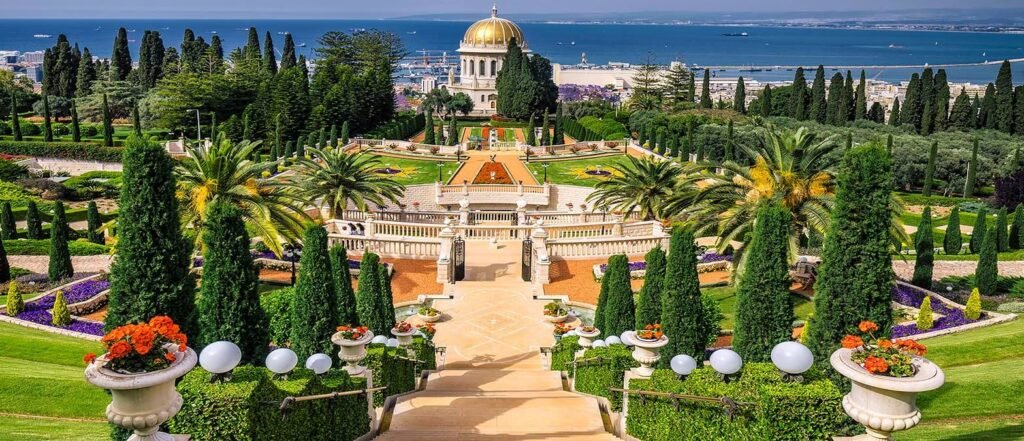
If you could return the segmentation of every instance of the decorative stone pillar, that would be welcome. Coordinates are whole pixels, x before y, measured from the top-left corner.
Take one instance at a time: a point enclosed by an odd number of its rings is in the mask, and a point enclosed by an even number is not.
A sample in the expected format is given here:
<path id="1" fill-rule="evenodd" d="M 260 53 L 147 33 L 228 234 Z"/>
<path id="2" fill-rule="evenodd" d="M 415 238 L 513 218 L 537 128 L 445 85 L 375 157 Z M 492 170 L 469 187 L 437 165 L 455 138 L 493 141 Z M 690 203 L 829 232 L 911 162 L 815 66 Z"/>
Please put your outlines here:
<path id="1" fill-rule="evenodd" d="M 843 399 L 842 403 L 845 412 L 865 427 L 867 434 L 848 439 L 860 441 L 890 440 L 892 433 L 909 429 L 917 425 L 921 419 L 921 413 L 915 402 L 918 393 L 936 389 L 944 385 L 944 373 L 939 367 L 929 360 L 922 358 L 917 359 L 914 364 L 917 370 L 915 376 L 899 378 L 871 374 L 851 359 L 852 350 L 843 348 L 836 351 L 830 356 L 830 363 L 837 372 L 851 380 L 851 391 Z"/>
<path id="2" fill-rule="evenodd" d="M 456 235 L 455 231 L 450 227 L 451 219 L 446 219 L 444 228 L 439 232 L 438 236 L 440 240 L 440 249 L 438 254 L 437 267 L 437 273 L 436 282 L 442 284 L 448 283 L 449 279 L 449 265 L 453 256 L 450 255 L 453 241 Z"/>
<path id="3" fill-rule="evenodd" d="M 623 237 L 623 226 L 625 218 L 624 213 L 616 211 L 612 213 L 614 223 L 612 227 L 612 235 L 616 237 Z"/>
<path id="4" fill-rule="evenodd" d="M 458 201 L 459 205 L 460 216 L 459 225 L 469 225 L 469 211 L 470 203 L 468 199 L 464 198 Z"/>
<path id="5" fill-rule="evenodd" d="M 589 348 L 592 346 L 594 339 L 598 338 L 601 334 L 601 330 L 596 328 L 591 332 L 586 332 L 581 329 L 583 328 L 577 328 L 576 333 L 578 336 L 578 343 L 581 347 L 585 348 Z"/>
<path id="6" fill-rule="evenodd" d="M 527 201 L 523 198 L 519 198 L 516 203 L 517 207 L 516 209 L 517 221 L 517 225 L 527 225 L 526 209 L 527 205 Z"/>
<path id="7" fill-rule="evenodd" d="M 550 283 L 550 260 L 548 254 L 546 242 L 548 234 L 541 225 L 542 221 L 538 219 L 537 226 L 532 232 L 531 236 L 536 259 L 534 263 L 534 273 L 532 279 L 534 283 L 542 285 Z"/>

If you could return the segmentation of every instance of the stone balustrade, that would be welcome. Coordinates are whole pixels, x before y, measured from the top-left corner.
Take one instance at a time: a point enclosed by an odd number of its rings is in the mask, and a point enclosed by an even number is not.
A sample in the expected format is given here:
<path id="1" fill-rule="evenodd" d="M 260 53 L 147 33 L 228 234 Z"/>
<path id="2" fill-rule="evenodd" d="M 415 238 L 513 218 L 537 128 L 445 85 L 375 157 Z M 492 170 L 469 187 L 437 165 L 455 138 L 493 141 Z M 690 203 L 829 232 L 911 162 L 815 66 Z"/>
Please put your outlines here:
<path id="1" fill-rule="evenodd" d="M 611 237 L 576 239 L 561 239 L 551 240 L 547 243 L 550 256 L 565 259 L 582 259 L 601 258 L 617 254 L 636 255 L 642 255 L 659 245 L 668 250 L 669 238 L 666 234 L 657 236 L 637 237 Z"/>
<path id="2" fill-rule="evenodd" d="M 518 213 L 514 211 L 488 210 L 469 210 L 470 223 L 485 222 L 506 222 L 510 224 L 516 222 L 521 224 L 526 222 L 535 223 L 540 220 L 545 226 L 569 224 L 594 223 L 614 221 L 616 214 L 604 212 L 566 211 L 562 212 L 548 211 L 524 211 L 523 222 L 519 222 Z M 461 215 L 459 211 L 420 211 L 414 207 L 401 211 L 375 211 L 371 214 L 375 220 L 414 223 L 441 224 L 448 218 L 457 218 Z M 344 210 L 341 215 L 341 220 L 353 222 L 361 222 L 367 219 L 368 213 L 357 210 Z M 642 220 L 642 216 L 637 212 L 632 212 L 622 216 L 624 221 L 637 221 Z"/>
<path id="3" fill-rule="evenodd" d="M 384 237 L 370 237 L 345 234 L 332 233 L 327 236 L 330 246 L 341 244 L 350 252 L 373 252 L 383 257 L 392 258 L 425 259 L 434 259 L 439 255 L 441 240 L 434 238 Z"/>
<path id="4" fill-rule="evenodd" d="M 619 219 L 608 222 L 581 223 L 573 224 L 547 225 L 528 224 L 522 225 L 454 224 L 450 226 L 456 234 L 467 240 L 524 240 L 534 228 L 542 227 L 550 239 L 566 239 L 636 237 L 661 235 L 661 225 L 654 221 L 637 222 L 624 225 Z M 442 224 L 434 224 L 407 222 L 381 221 L 373 219 L 359 222 L 340 220 L 330 221 L 331 231 L 342 236 L 347 236 L 382 239 L 411 238 L 436 239 L 446 226 Z"/>
<path id="5" fill-rule="evenodd" d="M 435 201 L 437 205 L 486 204 L 515 204 L 520 200 L 525 201 L 527 205 L 546 206 L 550 203 L 551 193 L 550 184 L 538 185 L 508 184 L 488 184 L 482 185 L 470 184 L 444 185 L 436 183 Z"/>

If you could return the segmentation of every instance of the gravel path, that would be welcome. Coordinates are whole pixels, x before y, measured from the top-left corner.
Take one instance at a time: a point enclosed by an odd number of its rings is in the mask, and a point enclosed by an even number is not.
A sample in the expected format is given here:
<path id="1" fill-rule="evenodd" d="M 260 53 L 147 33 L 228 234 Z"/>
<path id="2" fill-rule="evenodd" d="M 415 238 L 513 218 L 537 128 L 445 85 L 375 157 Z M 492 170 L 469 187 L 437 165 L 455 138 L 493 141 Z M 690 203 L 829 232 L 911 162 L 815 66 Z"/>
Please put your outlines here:
<path id="1" fill-rule="evenodd" d="M 72 265 L 76 272 L 104 272 L 109 271 L 113 256 L 109 255 L 98 255 L 94 256 L 72 256 Z M 36 273 L 46 273 L 48 270 L 49 256 L 44 256 L 8 255 L 8 263 L 13 267 L 23 268 Z"/>
<path id="2" fill-rule="evenodd" d="M 976 271 L 977 261 L 934 261 L 933 279 L 938 280 L 948 276 L 964 276 L 973 274 Z M 1000 276 L 1006 276 L 1019 277 L 1024 276 L 1024 261 L 1011 261 L 1007 262 L 999 262 L 998 266 Z M 894 270 L 899 278 L 908 279 L 912 278 L 914 267 L 914 261 L 901 261 L 894 258 L 893 265 Z"/>

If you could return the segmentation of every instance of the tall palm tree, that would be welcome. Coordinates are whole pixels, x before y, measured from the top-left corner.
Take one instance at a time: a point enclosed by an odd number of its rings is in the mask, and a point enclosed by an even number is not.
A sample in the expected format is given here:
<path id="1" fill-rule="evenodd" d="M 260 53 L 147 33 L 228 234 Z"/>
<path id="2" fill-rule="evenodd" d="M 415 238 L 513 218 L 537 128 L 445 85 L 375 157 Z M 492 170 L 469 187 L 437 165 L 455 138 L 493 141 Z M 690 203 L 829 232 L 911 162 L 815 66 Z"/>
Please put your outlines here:
<path id="1" fill-rule="evenodd" d="M 663 217 L 663 208 L 673 193 L 676 182 L 681 170 L 678 165 L 670 161 L 664 161 L 648 158 L 640 159 L 630 156 L 627 164 L 617 165 L 612 167 L 617 173 L 608 179 L 596 185 L 596 190 L 587 197 L 587 202 L 592 202 L 602 208 L 626 212 L 638 210 L 645 221 Z"/>
<path id="2" fill-rule="evenodd" d="M 406 187 L 386 176 L 374 172 L 382 165 L 377 156 L 361 153 L 349 154 L 337 148 L 323 149 L 309 148 L 316 160 L 301 157 L 297 162 L 295 169 L 296 173 L 290 177 L 290 183 L 297 189 L 297 195 L 312 204 L 317 204 L 322 209 L 327 207 L 330 217 L 339 218 L 350 203 L 359 210 L 366 210 L 369 203 L 384 205 L 388 202 L 396 203 L 403 194 Z"/>
<path id="3" fill-rule="evenodd" d="M 252 162 L 253 153 L 262 143 L 247 141 L 232 143 L 223 137 L 209 146 L 200 144 L 186 148 L 186 157 L 176 165 L 177 191 L 181 204 L 183 224 L 195 230 L 196 243 L 201 246 L 202 231 L 207 209 L 214 201 L 226 201 L 241 209 L 248 230 L 253 236 L 260 237 L 270 250 L 280 255 L 282 241 L 295 241 L 301 238 L 303 227 L 310 219 L 304 211 L 302 202 L 285 183 L 263 177 L 277 164 L 273 162 Z"/>

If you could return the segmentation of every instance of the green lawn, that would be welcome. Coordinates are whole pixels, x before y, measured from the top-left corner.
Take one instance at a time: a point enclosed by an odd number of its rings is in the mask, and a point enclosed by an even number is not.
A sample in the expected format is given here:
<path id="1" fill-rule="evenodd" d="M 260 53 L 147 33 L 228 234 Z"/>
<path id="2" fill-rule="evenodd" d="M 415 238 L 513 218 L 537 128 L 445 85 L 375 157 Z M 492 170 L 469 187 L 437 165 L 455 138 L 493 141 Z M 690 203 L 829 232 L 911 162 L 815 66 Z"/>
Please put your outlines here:
<path id="1" fill-rule="evenodd" d="M 719 303 L 720 309 L 723 314 L 723 319 L 720 324 L 723 329 L 733 329 L 735 325 L 735 313 L 737 304 L 736 289 L 734 286 L 720 286 L 722 287 L 703 288 L 702 292 L 713 297 Z M 793 303 L 795 319 L 802 320 L 806 320 L 809 315 L 813 312 L 813 302 L 801 296 L 793 295 L 791 297 Z"/>
<path id="2" fill-rule="evenodd" d="M 82 356 L 88 352 L 99 352 L 100 346 L 95 342 L 72 338 L 0 322 L 0 413 L 6 414 L 4 430 L 0 431 L 0 440 L 50 440 L 107 439 L 110 427 L 105 423 L 104 410 L 109 401 L 108 394 L 84 381 Z"/>
<path id="3" fill-rule="evenodd" d="M 602 170 L 610 170 L 616 166 L 621 166 L 625 161 L 624 156 L 616 155 L 602 157 L 573 160 L 543 161 L 531 161 L 527 165 L 538 180 L 542 180 L 544 175 L 544 163 L 549 164 L 547 171 L 548 180 L 554 184 L 560 184 L 593 187 L 608 177 L 588 175 L 584 172 L 589 169 L 596 170 L 599 165 Z"/>
<path id="4" fill-rule="evenodd" d="M 380 162 L 380 166 L 389 168 L 402 170 L 403 172 L 392 176 L 393 179 L 404 185 L 412 185 L 433 183 L 437 181 L 438 173 L 437 161 L 412 159 L 389 156 L 379 155 Z M 458 167 L 458 163 L 453 161 L 443 162 L 442 172 L 444 180 L 447 181 L 455 172 Z"/>
<path id="5" fill-rule="evenodd" d="M 1012 322 L 923 341 L 928 348 L 928 357 L 944 369 L 947 383 L 938 390 L 922 394 L 916 400 L 923 413 L 921 426 L 896 436 L 897 440 L 1001 440 L 1024 439 L 1024 380 L 1019 369 L 1024 360 L 1024 320 L 1019 319 Z"/>

